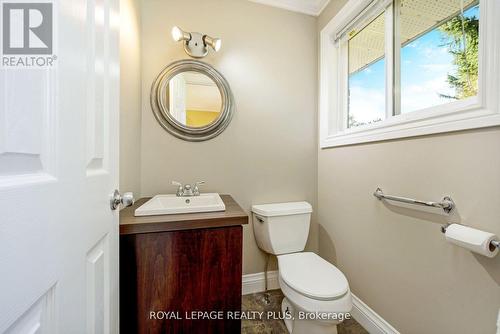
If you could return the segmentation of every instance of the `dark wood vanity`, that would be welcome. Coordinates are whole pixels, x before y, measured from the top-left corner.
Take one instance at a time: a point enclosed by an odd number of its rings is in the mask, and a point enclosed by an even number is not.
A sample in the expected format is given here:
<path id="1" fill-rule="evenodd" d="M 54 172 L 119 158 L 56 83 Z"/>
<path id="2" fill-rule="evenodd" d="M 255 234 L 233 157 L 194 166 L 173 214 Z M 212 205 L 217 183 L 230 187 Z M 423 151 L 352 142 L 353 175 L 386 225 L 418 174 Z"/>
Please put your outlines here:
<path id="1" fill-rule="evenodd" d="M 133 206 L 123 209 L 120 213 L 120 333 L 241 333 L 241 322 L 237 319 L 228 319 L 228 315 L 241 310 L 242 262 L 242 225 L 248 223 L 248 216 L 230 195 L 221 195 L 227 211 L 221 212 L 182 214 L 138 217 L 133 216 L 135 210 L 150 198 L 139 199 Z"/>

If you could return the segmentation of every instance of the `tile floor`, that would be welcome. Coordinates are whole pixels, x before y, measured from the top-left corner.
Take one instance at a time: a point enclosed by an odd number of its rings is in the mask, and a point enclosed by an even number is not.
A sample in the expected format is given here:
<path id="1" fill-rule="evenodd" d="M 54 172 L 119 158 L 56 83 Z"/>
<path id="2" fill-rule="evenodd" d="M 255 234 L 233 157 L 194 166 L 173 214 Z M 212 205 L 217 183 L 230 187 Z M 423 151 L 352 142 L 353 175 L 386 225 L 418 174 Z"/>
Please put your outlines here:
<path id="1" fill-rule="evenodd" d="M 281 303 L 283 296 L 280 290 L 269 291 L 270 304 L 266 305 L 263 292 L 249 295 L 242 296 L 242 311 L 256 311 L 265 312 L 272 311 L 277 313 L 281 311 Z M 242 334 L 288 334 L 284 323 L 282 320 L 271 320 L 264 319 L 260 320 L 242 320 Z M 338 334 L 368 334 L 368 332 L 359 324 L 353 319 L 345 321 L 338 326 Z"/>

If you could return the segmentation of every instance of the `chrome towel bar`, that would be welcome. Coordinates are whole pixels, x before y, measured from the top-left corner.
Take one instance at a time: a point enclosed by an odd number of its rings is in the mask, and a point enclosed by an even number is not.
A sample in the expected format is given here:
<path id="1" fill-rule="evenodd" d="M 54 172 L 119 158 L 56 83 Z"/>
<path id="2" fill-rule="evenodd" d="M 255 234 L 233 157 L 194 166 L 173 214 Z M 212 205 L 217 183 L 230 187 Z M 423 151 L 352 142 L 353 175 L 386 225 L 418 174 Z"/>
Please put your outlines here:
<path id="1" fill-rule="evenodd" d="M 381 188 L 377 188 L 373 195 L 382 201 L 382 199 L 395 201 L 422 206 L 429 207 L 441 208 L 447 215 L 455 208 L 455 204 L 451 197 L 447 196 L 443 198 L 441 202 L 424 201 L 408 198 L 396 196 L 388 195 L 384 194 Z"/>

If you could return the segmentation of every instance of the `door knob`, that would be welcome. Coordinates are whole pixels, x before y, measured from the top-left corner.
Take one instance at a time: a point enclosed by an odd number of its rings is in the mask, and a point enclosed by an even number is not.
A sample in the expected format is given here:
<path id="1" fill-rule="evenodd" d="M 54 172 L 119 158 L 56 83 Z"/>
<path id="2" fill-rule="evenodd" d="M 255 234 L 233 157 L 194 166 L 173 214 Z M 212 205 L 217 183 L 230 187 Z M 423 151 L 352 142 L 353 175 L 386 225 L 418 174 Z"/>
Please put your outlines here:
<path id="1" fill-rule="evenodd" d="M 118 190 L 116 190 L 111 194 L 110 199 L 110 204 L 111 210 L 116 210 L 119 206 L 122 203 L 123 207 L 127 207 L 133 205 L 135 200 L 134 201 L 134 196 L 132 192 L 127 192 L 123 194 L 123 197 Z"/>

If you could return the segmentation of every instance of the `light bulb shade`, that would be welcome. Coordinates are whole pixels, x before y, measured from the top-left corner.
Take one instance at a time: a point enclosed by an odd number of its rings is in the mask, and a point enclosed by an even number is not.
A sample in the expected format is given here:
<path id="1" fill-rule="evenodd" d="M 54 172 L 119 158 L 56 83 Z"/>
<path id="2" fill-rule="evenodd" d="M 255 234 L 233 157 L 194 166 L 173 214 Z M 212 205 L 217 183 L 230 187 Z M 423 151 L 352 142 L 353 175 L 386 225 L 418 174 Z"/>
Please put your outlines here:
<path id="1" fill-rule="evenodd" d="M 184 31 L 180 28 L 178 26 L 174 26 L 171 31 L 172 37 L 175 40 L 173 41 L 178 41 L 176 42 L 183 40 L 189 41 L 191 38 L 191 37 L 190 33 Z"/>
<path id="2" fill-rule="evenodd" d="M 205 45 L 210 46 L 214 51 L 218 52 L 221 48 L 222 44 L 222 40 L 219 38 L 213 38 L 207 35 L 205 35 L 204 38 Z"/>
<path id="3" fill-rule="evenodd" d="M 214 40 L 214 45 L 213 47 L 216 52 L 217 52 L 221 49 L 222 45 L 222 40 L 218 38 Z"/>

